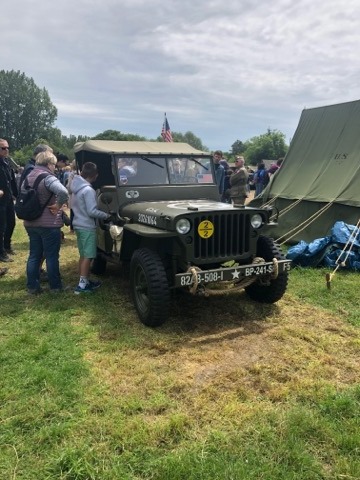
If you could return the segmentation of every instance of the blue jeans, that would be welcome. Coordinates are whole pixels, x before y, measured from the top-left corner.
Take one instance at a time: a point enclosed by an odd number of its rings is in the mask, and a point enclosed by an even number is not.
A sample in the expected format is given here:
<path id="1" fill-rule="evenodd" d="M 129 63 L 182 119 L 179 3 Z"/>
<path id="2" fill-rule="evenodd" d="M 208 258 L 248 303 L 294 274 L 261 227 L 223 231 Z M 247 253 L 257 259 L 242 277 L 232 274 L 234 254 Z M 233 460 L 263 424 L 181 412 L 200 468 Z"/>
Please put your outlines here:
<path id="1" fill-rule="evenodd" d="M 42 259 L 45 258 L 46 262 L 47 272 L 50 289 L 62 289 L 62 284 L 59 266 L 59 254 L 61 242 L 61 237 L 60 228 L 30 227 L 26 227 L 30 242 L 30 250 L 27 265 L 27 288 L 33 290 L 40 290 L 40 270 Z"/>

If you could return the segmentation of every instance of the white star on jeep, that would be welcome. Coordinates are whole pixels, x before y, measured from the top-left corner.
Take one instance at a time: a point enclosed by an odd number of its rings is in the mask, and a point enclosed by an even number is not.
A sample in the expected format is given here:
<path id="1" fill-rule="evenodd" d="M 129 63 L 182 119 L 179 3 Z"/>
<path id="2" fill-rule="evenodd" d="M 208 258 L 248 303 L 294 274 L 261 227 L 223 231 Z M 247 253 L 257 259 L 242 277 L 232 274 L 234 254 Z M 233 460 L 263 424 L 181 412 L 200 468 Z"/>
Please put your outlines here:
<path id="1" fill-rule="evenodd" d="M 234 279 L 239 279 L 239 274 L 241 273 L 237 270 L 236 270 L 232 272 L 233 278 Z"/>

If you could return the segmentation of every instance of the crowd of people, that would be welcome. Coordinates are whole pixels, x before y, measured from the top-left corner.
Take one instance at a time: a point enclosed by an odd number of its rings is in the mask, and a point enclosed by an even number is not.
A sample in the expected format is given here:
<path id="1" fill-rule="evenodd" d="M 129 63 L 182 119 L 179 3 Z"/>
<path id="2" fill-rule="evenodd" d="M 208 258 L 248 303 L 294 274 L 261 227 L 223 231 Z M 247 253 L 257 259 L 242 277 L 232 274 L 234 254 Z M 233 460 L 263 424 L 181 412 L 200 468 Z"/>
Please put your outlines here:
<path id="1" fill-rule="evenodd" d="M 258 163 L 256 172 L 253 173 L 253 183 L 255 187 L 255 196 L 260 195 L 264 189 L 269 183 L 271 178 L 280 168 L 284 158 L 279 158 L 277 161 L 272 163 L 267 170 L 266 166 L 264 162 L 260 162 Z"/>
<path id="2" fill-rule="evenodd" d="M 271 178 L 277 171 L 283 162 L 283 158 L 279 158 L 277 161 L 272 163 L 268 169 L 263 161 L 258 163 L 256 170 L 245 166 L 245 160 L 243 156 L 235 156 L 235 168 L 231 169 L 227 161 L 224 157 L 222 151 L 216 150 L 213 155 L 215 174 L 215 179 L 218 186 L 221 199 L 224 203 L 230 203 L 238 205 L 245 205 L 246 199 L 248 198 L 251 187 L 255 186 L 255 196 L 260 195 L 269 182 Z"/>
<path id="3" fill-rule="evenodd" d="M 95 219 L 109 220 L 110 215 L 97 209 L 95 191 L 90 184 L 96 180 L 98 174 L 96 165 L 90 162 L 85 163 L 80 174 L 76 175 L 74 162 L 70 165 L 68 157 L 59 153 L 55 155 L 48 145 L 40 144 L 35 148 L 31 159 L 16 175 L 9 156 L 9 143 L 4 139 L 0 139 L 0 262 L 11 263 L 16 253 L 12 247 L 11 241 L 16 221 L 14 202 L 24 187 L 33 188 L 36 182 L 36 191 L 42 210 L 38 218 L 31 220 L 24 220 L 24 226 L 29 238 L 29 253 L 26 266 L 27 292 L 31 295 L 39 295 L 43 290 L 40 284 L 44 278 L 42 266 L 46 264 L 46 277 L 51 293 L 61 293 L 65 291 L 60 272 L 59 260 L 63 226 L 66 218 L 65 209 L 70 206 L 72 214 L 71 225 L 76 234 L 79 253 L 79 282 L 74 290 L 75 294 L 91 293 L 100 286 L 100 282 L 91 281 L 89 277 L 91 260 L 96 257 L 96 228 Z M 6 275 L 8 267 L 0 267 L 0 276 Z"/>

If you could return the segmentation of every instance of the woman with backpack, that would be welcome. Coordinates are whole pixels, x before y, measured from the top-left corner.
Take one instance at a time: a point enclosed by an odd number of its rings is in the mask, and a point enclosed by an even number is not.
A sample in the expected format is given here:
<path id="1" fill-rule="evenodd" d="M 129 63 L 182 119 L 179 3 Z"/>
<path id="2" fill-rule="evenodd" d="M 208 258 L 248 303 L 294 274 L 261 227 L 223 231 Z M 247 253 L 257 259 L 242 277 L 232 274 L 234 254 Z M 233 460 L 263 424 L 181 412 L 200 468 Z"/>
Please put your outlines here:
<path id="1" fill-rule="evenodd" d="M 31 171 L 27 177 L 27 181 L 30 188 L 34 187 L 36 180 L 39 176 L 43 177 L 36 187 L 36 193 L 42 206 L 42 210 L 41 214 L 38 218 L 31 220 L 24 220 L 24 225 L 29 237 L 30 245 L 30 250 L 27 265 L 27 286 L 29 294 L 37 294 L 41 293 L 40 282 L 40 268 L 43 256 L 45 257 L 47 269 L 47 273 L 50 291 L 56 293 L 62 291 L 62 284 L 59 266 L 59 255 L 61 240 L 61 229 L 63 225 L 62 209 L 63 205 L 67 203 L 69 197 L 67 189 L 61 183 L 54 173 L 57 159 L 51 151 L 48 150 L 37 154 L 35 168 Z"/>

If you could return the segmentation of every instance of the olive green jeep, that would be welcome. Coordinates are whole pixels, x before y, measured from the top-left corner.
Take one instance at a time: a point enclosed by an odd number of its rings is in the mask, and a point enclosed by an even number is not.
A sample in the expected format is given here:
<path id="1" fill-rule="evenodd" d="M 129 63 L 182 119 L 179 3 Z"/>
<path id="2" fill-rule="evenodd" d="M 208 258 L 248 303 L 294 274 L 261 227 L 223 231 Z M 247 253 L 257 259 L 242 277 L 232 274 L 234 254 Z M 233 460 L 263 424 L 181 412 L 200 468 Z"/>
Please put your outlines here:
<path id="1" fill-rule="evenodd" d="M 105 273 L 107 261 L 118 264 L 130 270 L 130 284 L 133 300 L 141 321 L 147 326 L 159 326 L 168 318 L 171 302 L 171 292 L 177 289 L 184 289 L 195 295 L 206 295 L 219 288 L 216 284 L 223 284 L 225 290 L 244 289 L 250 298 L 258 302 L 273 303 L 281 299 L 286 290 L 291 262 L 285 259 L 278 245 L 263 233 L 265 226 L 276 223 L 272 221 L 273 213 L 272 208 L 253 208 L 222 203 L 215 180 L 212 156 L 206 152 L 199 151 L 184 143 L 148 142 L 131 142 L 91 140 L 74 145 L 78 170 L 86 162 L 93 162 L 98 166 L 99 175 L 94 186 L 97 192 L 98 208 L 113 215 L 110 223 L 99 222 L 97 226 L 97 256 L 93 263 L 92 271 L 97 274 Z"/>

